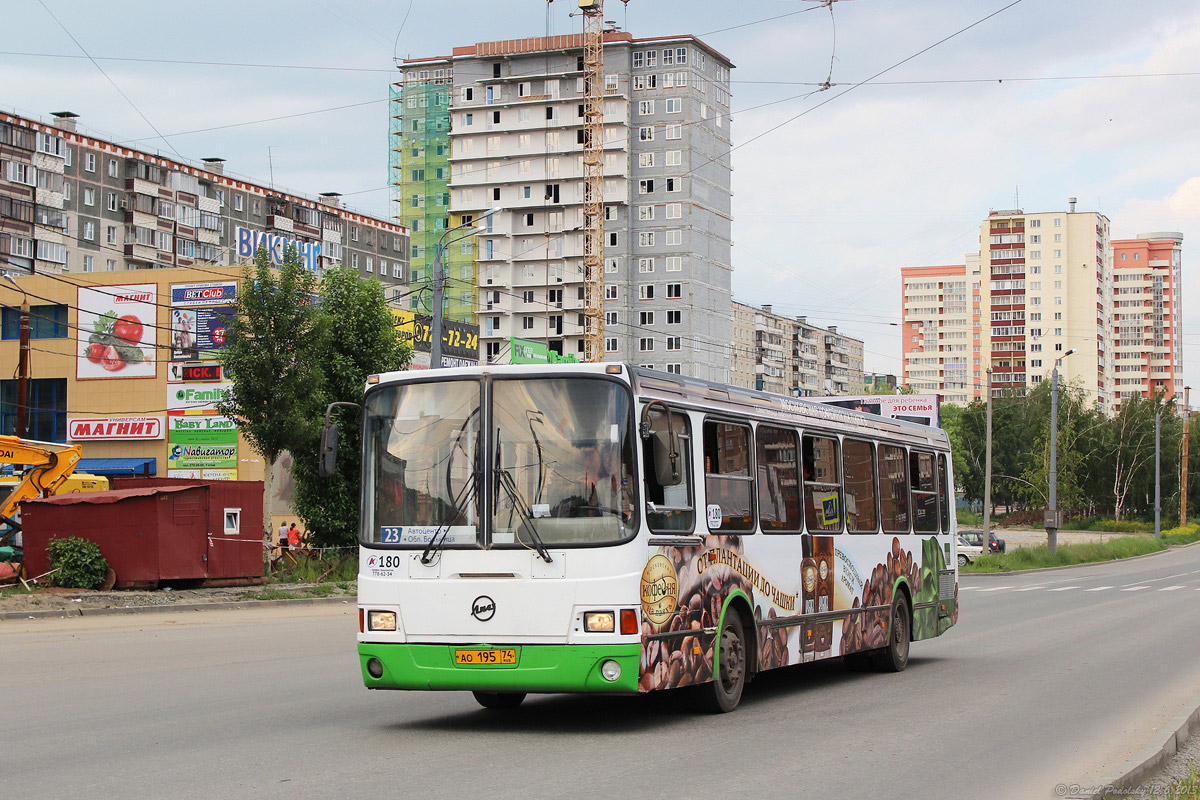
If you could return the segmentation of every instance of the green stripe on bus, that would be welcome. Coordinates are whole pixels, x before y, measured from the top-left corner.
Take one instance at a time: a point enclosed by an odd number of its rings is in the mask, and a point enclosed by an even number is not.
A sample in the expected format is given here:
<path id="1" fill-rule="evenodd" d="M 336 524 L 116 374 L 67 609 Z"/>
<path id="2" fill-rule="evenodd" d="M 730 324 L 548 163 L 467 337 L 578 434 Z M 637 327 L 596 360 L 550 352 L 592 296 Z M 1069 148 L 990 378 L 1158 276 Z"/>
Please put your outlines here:
<path id="1" fill-rule="evenodd" d="M 364 685 L 374 689 L 459 690 L 529 692 L 619 692 L 637 693 L 640 662 L 640 643 L 607 645 L 511 645 L 517 652 L 517 665 L 474 666 L 454 665 L 454 650 L 477 649 L 506 645 L 471 645 L 358 643 L 358 649 Z M 621 674 L 616 681 L 607 681 L 600 674 L 601 663 L 611 659 L 621 666 Z M 383 675 L 377 679 L 370 676 L 366 664 L 372 657 L 383 665 Z"/>

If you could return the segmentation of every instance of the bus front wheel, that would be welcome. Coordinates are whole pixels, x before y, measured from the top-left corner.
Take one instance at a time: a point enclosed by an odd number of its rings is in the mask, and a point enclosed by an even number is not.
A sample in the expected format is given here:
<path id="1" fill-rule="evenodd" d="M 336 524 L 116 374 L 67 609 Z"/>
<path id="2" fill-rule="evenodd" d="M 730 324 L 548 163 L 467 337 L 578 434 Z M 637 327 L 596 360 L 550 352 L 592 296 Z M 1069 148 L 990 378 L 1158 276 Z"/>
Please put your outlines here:
<path id="1" fill-rule="evenodd" d="M 712 681 L 701 686 L 703 707 L 711 713 L 726 713 L 735 709 L 740 701 L 745 683 L 747 667 L 747 655 L 745 637 L 740 615 L 730 607 L 727 611 L 718 636 L 718 643 L 716 673 Z"/>
<path id="2" fill-rule="evenodd" d="M 490 692 L 474 691 L 473 695 L 478 703 L 485 708 L 492 709 L 510 709 L 519 706 L 526 697 L 526 693 L 502 692 Z"/>
<path id="3" fill-rule="evenodd" d="M 873 660 L 877 669 L 884 672 L 899 672 L 904 670 L 908 662 L 910 647 L 911 617 L 907 598 L 902 592 L 896 592 L 891 608 L 890 619 L 889 645 L 873 653 Z"/>

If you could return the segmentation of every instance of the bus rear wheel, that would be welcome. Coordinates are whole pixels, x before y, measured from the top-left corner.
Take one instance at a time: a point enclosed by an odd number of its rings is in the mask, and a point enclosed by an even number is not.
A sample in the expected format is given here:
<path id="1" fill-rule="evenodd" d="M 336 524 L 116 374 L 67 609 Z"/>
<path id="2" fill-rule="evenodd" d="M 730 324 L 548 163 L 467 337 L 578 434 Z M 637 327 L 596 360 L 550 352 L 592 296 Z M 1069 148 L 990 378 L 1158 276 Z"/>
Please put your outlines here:
<path id="1" fill-rule="evenodd" d="M 473 691 L 473 695 L 478 703 L 485 708 L 492 709 L 510 709 L 519 706 L 526 697 L 526 693 L 502 692 L 491 692 Z"/>
<path id="2" fill-rule="evenodd" d="M 718 638 L 716 673 L 710 682 L 701 686 L 702 706 L 711 713 L 726 713 L 734 710 L 740 702 L 746 679 L 747 665 L 747 655 L 745 637 L 740 615 L 731 608 L 726 613 Z"/>
<path id="3" fill-rule="evenodd" d="M 906 668 L 910 650 L 911 617 L 907 598 L 902 592 L 896 592 L 890 611 L 889 645 L 873 653 L 873 661 L 878 670 L 884 672 L 900 672 Z"/>

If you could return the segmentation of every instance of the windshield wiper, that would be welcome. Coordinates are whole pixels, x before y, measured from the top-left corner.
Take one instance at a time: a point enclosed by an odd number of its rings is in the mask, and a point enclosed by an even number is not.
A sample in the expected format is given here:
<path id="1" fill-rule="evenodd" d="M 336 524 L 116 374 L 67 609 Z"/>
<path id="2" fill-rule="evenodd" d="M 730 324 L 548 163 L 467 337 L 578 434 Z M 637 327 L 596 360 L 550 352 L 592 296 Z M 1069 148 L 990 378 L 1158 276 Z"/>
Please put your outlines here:
<path id="1" fill-rule="evenodd" d="M 453 507 L 453 517 L 447 522 L 440 525 L 422 553 L 420 559 L 422 564 L 427 565 L 431 564 L 435 556 L 442 548 L 444 541 L 453 522 L 460 515 L 463 504 L 473 496 L 475 487 L 479 479 L 479 472 L 473 472 L 470 481 L 467 482 L 454 500 Z"/>
<path id="2" fill-rule="evenodd" d="M 545 562 L 552 563 L 552 559 L 540 536 L 537 532 L 530 510 L 520 493 L 509 471 L 497 465 L 496 470 L 498 484 L 503 487 L 510 502 L 520 518 L 521 522 L 528 531 L 539 555 Z"/>

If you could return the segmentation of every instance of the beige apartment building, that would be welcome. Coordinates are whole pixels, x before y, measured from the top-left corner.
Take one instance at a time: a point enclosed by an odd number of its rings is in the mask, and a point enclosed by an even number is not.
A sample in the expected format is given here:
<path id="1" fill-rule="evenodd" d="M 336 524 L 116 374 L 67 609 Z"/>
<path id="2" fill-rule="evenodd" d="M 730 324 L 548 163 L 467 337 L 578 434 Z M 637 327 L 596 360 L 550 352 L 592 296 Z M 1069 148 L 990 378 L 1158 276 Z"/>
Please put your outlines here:
<path id="1" fill-rule="evenodd" d="M 967 256 L 962 265 L 909 267 L 902 269 L 904 382 L 918 391 L 939 393 L 945 402 L 964 403 L 986 396 L 987 372 L 990 368 L 993 392 L 1024 393 L 1050 376 L 1058 362 L 1060 380 L 1082 388 L 1088 401 L 1111 413 L 1119 408 L 1121 398 L 1164 391 L 1170 397 L 1183 387 L 1180 332 L 1180 233 L 1146 233 L 1133 240 L 1111 240 L 1109 218 L 1096 212 L 1078 212 L 1072 197 L 1067 210 L 1027 214 L 1020 210 L 994 211 L 981 225 L 981 252 Z"/>
<path id="2" fill-rule="evenodd" d="M 737 386 L 793 396 L 811 396 L 860 393 L 863 382 L 863 341 L 838 332 L 836 326 L 825 328 L 807 322 L 806 317 L 789 317 L 774 313 L 770 304 L 757 307 L 733 301 L 731 383 Z"/>

